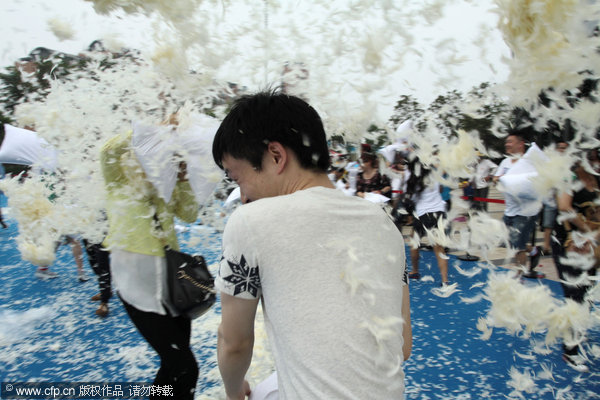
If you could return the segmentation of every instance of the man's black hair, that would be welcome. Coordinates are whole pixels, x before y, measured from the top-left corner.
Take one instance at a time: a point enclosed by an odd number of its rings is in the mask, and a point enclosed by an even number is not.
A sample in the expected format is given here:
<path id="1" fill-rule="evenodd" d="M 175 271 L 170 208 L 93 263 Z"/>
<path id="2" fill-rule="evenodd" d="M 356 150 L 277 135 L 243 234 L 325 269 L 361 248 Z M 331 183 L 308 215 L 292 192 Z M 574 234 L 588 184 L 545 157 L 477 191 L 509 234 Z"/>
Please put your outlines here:
<path id="1" fill-rule="evenodd" d="M 519 130 L 515 129 L 513 130 L 509 130 L 507 136 L 514 136 L 518 138 L 522 141 L 526 143 L 528 143 L 527 136 L 525 134 L 529 132 L 523 132 L 523 130 Z"/>
<path id="2" fill-rule="evenodd" d="M 507 136 L 516 136 L 526 143 L 527 143 L 535 139 L 536 136 L 536 132 L 533 126 L 535 121 L 531 115 L 528 111 L 521 107 L 517 107 L 512 110 L 511 111 L 509 119 L 510 125 L 507 131 Z"/>
<path id="3" fill-rule="evenodd" d="M 235 158 L 249 161 L 254 168 L 261 170 L 263 156 L 269 142 L 278 142 L 294 152 L 303 168 L 326 172 L 330 164 L 330 158 L 323 124 L 316 110 L 300 98 L 283 94 L 276 91 L 270 91 L 243 96 L 236 100 L 229 113 L 225 118 L 218 129 L 213 142 L 213 159 L 219 167 L 223 169 L 222 160 L 225 154 Z"/>

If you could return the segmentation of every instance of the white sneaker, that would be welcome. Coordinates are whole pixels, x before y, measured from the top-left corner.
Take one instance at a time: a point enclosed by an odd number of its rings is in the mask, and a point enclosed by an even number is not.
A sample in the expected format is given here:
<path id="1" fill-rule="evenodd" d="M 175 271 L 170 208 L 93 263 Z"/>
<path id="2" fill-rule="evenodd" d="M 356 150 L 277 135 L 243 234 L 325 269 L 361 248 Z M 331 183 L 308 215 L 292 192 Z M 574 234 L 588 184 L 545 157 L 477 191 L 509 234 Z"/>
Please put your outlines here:
<path id="1" fill-rule="evenodd" d="M 44 270 L 36 270 L 34 275 L 36 278 L 45 280 L 50 279 L 57 278 L 58 274 L 48 269 Z"/>
<path id="2" fill-rule="evenodd" d="M 563 359 L 567 364 L 567 365 L 573 369 L 578 372 L 583 373 L 589 372 L 589 367 L 585 364 L 585 360 L 579 355 L 571 355 L 563 354 Z"/>
<path id="3" fill-rule="evenodd" d="M 89 280 L 90 278 L 84 273 L 86 272 L 81 272 L 83 273 L 78 273 L 78 280 L 81 282 L 85 282 Z"/>

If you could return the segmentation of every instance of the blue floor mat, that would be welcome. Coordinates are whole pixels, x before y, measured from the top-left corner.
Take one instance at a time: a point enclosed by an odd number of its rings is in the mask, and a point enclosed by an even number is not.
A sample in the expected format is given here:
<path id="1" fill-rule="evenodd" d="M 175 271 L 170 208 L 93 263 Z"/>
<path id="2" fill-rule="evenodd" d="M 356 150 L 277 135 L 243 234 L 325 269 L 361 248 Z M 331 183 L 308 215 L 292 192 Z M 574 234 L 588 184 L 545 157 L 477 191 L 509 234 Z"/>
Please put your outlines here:
<path id="1" fill-rule="evenodd" d="M 57 253 L 57 260 L 51 268 L 60 274 L 58 278 L 48 281 L 34 279 L 35 266 L 21 260 L 14 240 L 18 232 L 15 220 L 7 219 L 8 229 L 0 229 L 0 381 L 85 382 L 150 382 L 158 367 L 158 358 L 133 327 L 119 301 L 114 296 L 110 303 L 110 317 L 101 320 L 93 313 L 98 305 L 89 299 L 98 292 L 97 284 L 86 261 L 86 268 L 92 279 L 84 284 L 78 281 L 74 262 L 69 246 L 61 246 Z M 513 336 L 496 329 L 488 341 L 481 340 L 476 325 L 479 318 L 484 316 L 489 305 L 485 300 L 472 304 L 461 302 L 460 297 L 475 297 L 482 288 L 470 288 L 477 283 L 486 281 L 486 270 L 470 278 L 460 275 L 452 266 L 458 260 L 450 256 L 450 280 L 458 283 L 460 291 L 447 298 L 438 297 L 431 292 L 440 282 L 433 252 L 421 251 L 421 274 L 431 276 L 433 280 L 410 281 L 414 346 L 411 357 L 405 365 L 407 399 L 499 399 L 514 398 L 537 399 L 593 399 L 599 397 L 600 389 L 599 363 L 597 359 L 590 364 L 590 373 L 580 374 L 567 367 L 562 360 L 560 345 L 554 345 L 550 354 L 533 356 L 529 340 Z M 216 331 L 220 309 L 218 305 L 210 313 L 193 322 L 192 346 L 200 365 L 197 398 L 214 398 L 214 389 L 221 385 L 216 364 Z M 209 264 L 217 262 L 220 256 L 220 234 L 208 228 L 194 226 L 192 235 L 189 229 L 178 234 L 184 250 L 201 249 Z M 518 395 L 509 384 L 511 368 L 522 374 L 535 376 L 534 385 Z M 562 296 L 560 287 L 556 282 L 544 281 L 558 298 Z M 598 344 L 600 333 L 595 330 L 589 333 L 589 343 Z M 471 262 L 460 262 L 463 269 L 469 269 L 476 265 Z M 552 378 L 544 377 L 542 365 L 552 372 Z"/>

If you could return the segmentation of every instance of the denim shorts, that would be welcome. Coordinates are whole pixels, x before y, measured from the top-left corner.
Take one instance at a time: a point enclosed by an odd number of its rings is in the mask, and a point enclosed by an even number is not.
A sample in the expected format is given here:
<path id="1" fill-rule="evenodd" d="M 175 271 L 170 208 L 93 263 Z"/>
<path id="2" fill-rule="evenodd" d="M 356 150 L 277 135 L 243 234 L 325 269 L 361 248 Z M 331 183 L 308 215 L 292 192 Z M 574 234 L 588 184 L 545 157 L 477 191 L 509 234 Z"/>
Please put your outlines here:
<path id="1" fill-rule="evenodd" d="M 509 242 L 511 247 L 517 250 L 525 250 L 536 225 L 537 215 L 531 216 L 508 216 L 504 215 L 503 220 L 509 231 Z"/>
<path id="2" fill-rule="evenodd" d="M 543 212 L 542 227 L 545 228 L 553 228 L 558 211 L 557 208 L 544 205 Z"/>

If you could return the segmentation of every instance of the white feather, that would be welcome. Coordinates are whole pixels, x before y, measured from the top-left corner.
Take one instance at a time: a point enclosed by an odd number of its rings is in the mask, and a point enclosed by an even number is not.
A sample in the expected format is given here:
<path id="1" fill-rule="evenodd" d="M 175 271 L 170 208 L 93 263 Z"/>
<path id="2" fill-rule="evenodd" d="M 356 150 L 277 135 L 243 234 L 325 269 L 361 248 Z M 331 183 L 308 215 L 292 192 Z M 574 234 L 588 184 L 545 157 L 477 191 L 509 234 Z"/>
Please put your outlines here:
<path id="1" fill-rule="evenodd" d="M 455 293 L 460 291 L 460 289 L 458 289 L 458 283 L 454 283 L 449 285 L 445 285 L 439 288 L 433 288 L 431 291 L 433 294 L 439 297 L 445 298 L 449 297 Z"/>
<path id="2" fill-rule="evenodd" d="M 73 39 L 75 35 L 75 33 L 70 23 L 65 21 L 58 18 L 50 18 L 47 22 L 50 29 L 59 40 L 61 41 Z"/>

